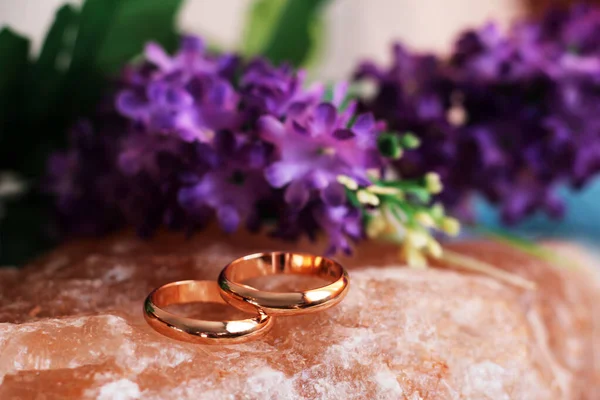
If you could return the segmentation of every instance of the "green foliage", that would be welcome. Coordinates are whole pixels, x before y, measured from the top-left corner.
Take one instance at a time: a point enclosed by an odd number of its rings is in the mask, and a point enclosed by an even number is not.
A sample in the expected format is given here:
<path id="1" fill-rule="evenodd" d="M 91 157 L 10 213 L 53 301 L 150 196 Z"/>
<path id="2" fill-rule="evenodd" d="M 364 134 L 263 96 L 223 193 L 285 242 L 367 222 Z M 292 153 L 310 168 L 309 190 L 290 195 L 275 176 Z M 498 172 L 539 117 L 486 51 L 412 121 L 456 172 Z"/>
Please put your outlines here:
<path id="1" fill-rule="evenodd" d="M 23 95 L 28 64 L 29 41 L 17 35 L 8 28 L 4 28 L 0 33 L 0 168 L 4 167 L 14 158 L 10 145 L 13 140 L 10 129 L 16 125 L 22 117 L 23 110 L 19 107 L 23 104 Z"/>
<path id="2" fill-rule="evenodd" d="M 58 10 L 54 21 L 45 38 L 42 49 L 36 60 L 29 59 L 29 41 L 5 27 L 0 33 L 0 171 L 8 170 L 25 178 L 35 190 L 8 203 L 4 219 L 0 220 L 0 265 L 19 263 L 34 254 L 32 246 L 36 246 L 38 250 L 45 241 L 40 239 L 47 224 L 42 217 L 48 214 L 44 207 L 48 203 L 36 187 L 42 176 L 49 153 L 65 144 L 69 128 L 78 118 L 90 115 L 107 86 L 107 80 L 119 71 L 123 64 L 142 52 L 144 42 L 157 41 L 171 51 L 177 43 L 175 16 L 183 0 L 86 0 L 80 10 L 67 4 Z"/>
<path id="3" fill-rule="evenodd" d="M 314 50 L 320 41 L 320 37 L 323 32 L 319 11 L 328 0 L 256 0 L 252 7 L 244 33 L 244 37 L 242 49 L 245 55 L 261 54 L 276 64 L 286 61 L 295 66 L 300 66 L 305 64 L 314 57 Z"/>
<path id="4" fill-rule="evenodd" d="M 251 56 L 262 52 L 265 45 L 272 35 L 278 21 L 286 4 L 286 0 L 256 0 L 249 8 L 247 13 L 245 25 L 242 35 L 239 51 L 246 56 Z"/>
<path id="5" fill-rule="evenodd" d="M 388 158 L 397 159 L 402 155 L 402 147 L 400 143 L 400 139 L 397 134 L 393 133 L 383 133 L 378 137 L 378 141 L 377 145 L 380 152 L 383 156 Z"/>

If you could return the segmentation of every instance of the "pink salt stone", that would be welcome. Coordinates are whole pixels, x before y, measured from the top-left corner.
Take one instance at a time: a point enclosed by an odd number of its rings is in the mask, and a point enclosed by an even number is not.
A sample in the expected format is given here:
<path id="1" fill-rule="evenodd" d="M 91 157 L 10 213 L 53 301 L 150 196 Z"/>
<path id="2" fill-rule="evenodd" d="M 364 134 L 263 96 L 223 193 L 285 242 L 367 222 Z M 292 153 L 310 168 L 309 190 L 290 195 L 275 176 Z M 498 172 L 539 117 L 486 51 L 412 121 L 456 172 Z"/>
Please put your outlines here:
<path id="1" fill-rule="evenodd" d="M 0 399 L 22 398 L 161 399 L 593 399 L 600 399 L 598 281 L 589 267 L 594 262 L 579 249 L 563 245 L 558 250 L 583 266 L 575 270 L 559 269 L 504 246 L 488 242 L 454 244 L 452 249 L 487 261 L 539 284 L 538 291 L 526 291 L 488 277 L 442 268 L 412 271 L 396 260 L 397 249 L 375 244 L 360 248 L 357 257 L 343 261 L 350 269 L 351 289 L 346 299 L 337 307 L 319 314 L 277 320 L 274 330 L 262 340 L 241 345 L 201 346 L 174 341 L 151 330 L 142 319 L 141 304 L 147 293 L 160 284 L 179 279 L 215 279 L 221 267 L 237 256 L 267 249 L 290 249 L 291 245 L 245 235 L 228 237 L 212 232 L 184 241 L 180 235 L 162 234 L 147 243 L 126 233 L 103 240 L 72 242 L 21 270 L 0 269 L 0 387 Z M 316 252 L 318 248 L 301 243 L 294 249 Z"/>

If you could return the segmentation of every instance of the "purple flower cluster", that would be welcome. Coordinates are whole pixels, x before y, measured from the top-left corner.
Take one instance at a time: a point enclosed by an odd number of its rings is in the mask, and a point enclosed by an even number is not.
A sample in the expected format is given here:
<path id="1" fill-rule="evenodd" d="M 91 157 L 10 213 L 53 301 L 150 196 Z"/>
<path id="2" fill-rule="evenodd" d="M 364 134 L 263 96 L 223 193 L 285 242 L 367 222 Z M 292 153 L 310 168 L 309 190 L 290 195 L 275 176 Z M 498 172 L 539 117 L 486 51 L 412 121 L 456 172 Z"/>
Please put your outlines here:
<path id="1" fill-rule="evenodd" d="M 161 225 L 190 231 L 203 227 L 214 217 L 225 232 L 234 232 L 241 224 L 255 230 L 270 221 L 275 235 L 290 239 L 325 232 L 330 241 L 329 252 L 350 251 L 351 241 L 364 237 L 362 211 L 348 200 L 345 187 L 337 181 L 340 174 L 364 185 L 370 184 L 366 171 L 381 170 L 387 162 L 378 150 L 377 138 L 382 126 L 369 114 L 355 115 L 355 104 L 345 104 L 345 85 L 336 86 L 325 102 L 326 90 L 322 85 L 304 86 L 304 73 L 285 66 L 275 67 L 261 59 L 242 64 L 235 56 L 208 54 L 200 38 L 186 37 L 176 55 L 170 56 L 154 43 L 147 46 L 143 63 L 126 67 L 115 94 L 100 116 L 75 128 L 71 145 L 67 151 L 56 154 L 50 159 L 48 188 L 56 197 L 63 224 L 70 232 L 101 233 L 127 223 L 132 224 L 143 234 L 149 234 Z"/>
<path id="2" fill-rule="evenodd" d="M 504 33 L 492 25 L 463 33 L 458 39 L 448 60 L 429 54 L 414 54 L 399 45 L 394 46 L 392 66 L 385 69 L 371 63 L 361 64 L 356 75 L 357 80 L 370 80 L 376 82 L 377 92 L 373 98 L 362 100 L 363 107 L 388 122 L 391 128 L 400 131 L 411 131 L 421 138 L 421 147 L 398 161 L 396 165 L 403 177 L 421 176 L 432 169 L 440 174 L 445 189 L 439 198 L 450 210 L 464 218 L 471 217 L 469 205 L 473 195 L 478 194 L 500 207 L 505 222 L 514 223 L 539 210 L 557 218 L 563 214 L 565 207 L 555 192 L 557 187 L 564 183 L 580 189 L 600 170 L 600 9 L 589 6 L 576 6 L 565 12 L 552 12 L 540 21 L 523 21 Z"/>

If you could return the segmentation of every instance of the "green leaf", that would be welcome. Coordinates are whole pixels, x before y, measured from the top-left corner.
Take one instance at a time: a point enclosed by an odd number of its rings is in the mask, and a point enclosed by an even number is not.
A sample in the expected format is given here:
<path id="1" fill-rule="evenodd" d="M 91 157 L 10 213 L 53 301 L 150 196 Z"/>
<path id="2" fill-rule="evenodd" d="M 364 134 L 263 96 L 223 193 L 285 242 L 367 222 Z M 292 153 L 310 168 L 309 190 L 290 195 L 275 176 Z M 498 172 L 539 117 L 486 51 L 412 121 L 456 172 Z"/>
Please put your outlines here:
<path id="1" fill-rule="evenodd" d="M 74 42 L 74 38 L 77 32 L 79 19 L 79 13 L 72 5 L 66 4 L 56 12 L 54 22 L 47 33 L 39 56 L 35 63 L 35 67 L 37 71 L 42 73 L 45 71 L 58 69 L 57 62 L 60 55 L 71 55 Z"/>
<path id="2" fill-rule="evenodd" d="M 35 194 L 31 194 L 4 203 L 4 217 L 0 219 L 0 266 L 19 266 L 29 261 L 39 253 L 49 248 L 53 243 L 47 233 L 49 214 L 47 205 L 50 200 Z"/>
<path id="3" fill-rule="evenodd" d="M 480 226 L 472 228 L 474 231 L 520 250 L 541 260 L 549 262 L 551 264 L 560 266 L 569 269 L 576 269 L 579 267 L 577 262 L 566 258 L 549 248 L 543 246 L 531 240 L 507 231 L 497 228 L 493 229 Z"/>
<path id="4" fill-rule="evenodd" d="M 419 138 L 412 133 L 408 132 L 406 133 L 400 137 L 400 143 L 403 148 L 410 149 L 414 149 L 419 147 L 421 143 Z"/>
<path id="5" fill-rule="evenodd" d="M 245 24 L 243 31 L 242 41 L 240 45 L 240 51 L 245 56 L 252 56 L 258 54 L 264 49 L 272 34 L 286 4 L 285 0 L 255 0 L 247 12 Z"/>
<path id="6" fill-rule="evenodd" d="M 114 73 L 128 61 L 141 52 L 145 42 L 152 40 L 172 48 L 176 43 L 175 22 L 175 15 L 183 0 L 86 0 L 81 11 L 81 20 L 67 78 L 65 97 L 71 99 L 71 109 L 80 114 L 85 114 L 95 105 L 105 85 L 106 74 Z"/>
<path id="7" fill-rule="evenodd" d="M 115 18 L 99 52 L 96 65 L 104 71 L 113 72 L 118 72 L 125 62 L 130 61 L 132 57 L 140 53 L 143 49 L 144 44 L 150 40 L 160 43 L 168 52 L 173 50 L 177 47 L 178 37 L 175 27 L 176 15 L 184 0 L 128 0 L 122 1 Z"/>
<path id="8" fill-rule="evenodd" d="M 287 0 L 283 9 L 280 13 L 277 21 L 271 31 L 269 39 L 265 41 L 265 45 L 260 53 L 276 64 L 286 61 L 295 66 L 300 66 L 304 64 L 311 53 L 311 50 L 315 45 L 318 40 L 314 35 L 315 31 L 314 25 L 318 19 L 320 9 L 328 0 Z M 270 2 L 276 2 L 284 0 L 270 0 Z"/>
<path id="9" fill-rule="evenodd" d="M 81 9 L 66 5 L 58 10 L 54 22 L 48 32 L 38 59 L 30 65 L 28 59 L 29 43 L 6 28 L 0 32 L 0 169 L 14 170 L 29 181 L 34 189 L 44 173 L 44 166 L 49 154 L 65 142 L 70 128 L 78 118 L 91 115 L 107 86 L 108 79 L 128 61 L 142 52 L 144 43 L 151 40 L 158 42 L 170 50 L 176 45 L 175 15 L 183 0 L 85 0 Z M 26 196 L 8 204 L 4 218 L 0 223 L 0 264 L 21 262 L 42 250 L 46 244 L 43 228 L 47 227 L 46 221 L 49 215 L 50 201 L 34 190 Z"/>
<path id="10" fill-rule="evenodd" d="M 79 13 L 72 5 L 64 5 L 57 12 L 53 23 L 46 36 L 38 59 L 34 62 L 30 77 L 30 85 L 28 103 L 28 117 L 30 121 L 37 121 L 47 116 L 51 111 L 51 105 L 59 103 L 60 86 L 64 78 L 66 67 L 72 52 L 79 21 Z"/>
<path id="11" fill-rule="evenodd" d="M 22 115 L 22 109 L 25 84 L 25 78 L 28 68 L 29 41 L 18 35 L 8 28 L 3 28 L 0 32 L 0 169 L 10 167 L 13 161 L 16 156 L 12 147 L 12 142 L 14 138 L 11 133 L 16 129 Z"/>
<path id="12" fill-rule="evenodd" d="M 381 133 L 377 139 L 377 144 L 379 152 L 385 157 L 394 159 L 398 159 L 402 154 L 402 149 L 398 135 L 394 133 Z"/>

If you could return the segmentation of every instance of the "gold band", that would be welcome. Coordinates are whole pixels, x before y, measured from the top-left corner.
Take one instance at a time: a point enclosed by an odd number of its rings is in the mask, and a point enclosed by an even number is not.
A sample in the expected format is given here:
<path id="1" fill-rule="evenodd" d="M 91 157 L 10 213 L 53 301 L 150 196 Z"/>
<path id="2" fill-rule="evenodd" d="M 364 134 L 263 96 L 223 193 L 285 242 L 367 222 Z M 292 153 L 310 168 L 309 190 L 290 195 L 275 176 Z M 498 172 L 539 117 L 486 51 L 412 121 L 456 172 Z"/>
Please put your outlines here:
<path id="1" fill-rule="evenodd" d="M 256 307 L 246 307 L 244 310 L 256 315 L 254 318 L 234 321 L 213 321 L 201 320 L 178 316 L 162 309 L 168 305 L 189 303 L 196 302 L 225 303 L 220 295 L 216 281 L 203 281 L 187 280 L 170 283 L 155 289 L 146 299 L 144 306 L 144 317 L 151 327 L 163 335 L 176 339 L 189 342 L 203 344 L 231 344 L 240 343 L 260 338 L 269 331 L 272 326 L 272 319 Z"/>
<path id="2" fill-rule="evenodd" d="M 258 307 L 268 314 L 279 316 L 307 314 L 327 309 L 339 303 L 346 295 L 349 285 L 349 278 L 343 267 L 338 263 L 328 258 L 306 254 L 279 252 L 270 252 L 249 255 L 236 260 L 226 266 L 219 276 L 218 282 L 222 297 L 229 303 L 235 307 L 245 311 L 254 310 Z M 326 286 L 301 292 L 289 292 L 283 293 L 258 290 L 242 283 L 249 279 L 276 274 L 296 274 L 316 276 L 326 279 L 332 283 Z"/>

